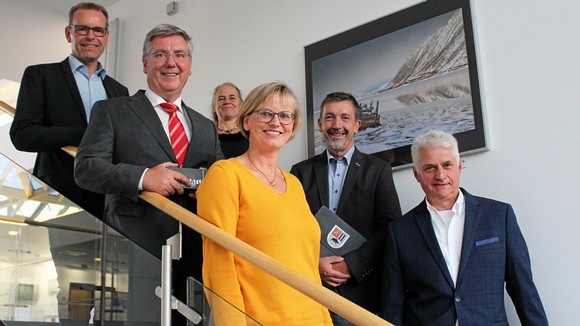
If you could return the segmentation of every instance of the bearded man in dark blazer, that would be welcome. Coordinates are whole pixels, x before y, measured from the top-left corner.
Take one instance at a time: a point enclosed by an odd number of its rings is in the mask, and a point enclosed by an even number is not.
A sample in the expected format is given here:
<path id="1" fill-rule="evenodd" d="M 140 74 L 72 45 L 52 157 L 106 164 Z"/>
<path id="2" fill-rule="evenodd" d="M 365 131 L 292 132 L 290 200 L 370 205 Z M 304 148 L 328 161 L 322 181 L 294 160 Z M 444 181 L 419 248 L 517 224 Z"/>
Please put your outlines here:
<path id="1" fill-rule="evenodd" d="M 99 100 L 128 95 L 128 89 L 106 74 L 105 70 L 98 60 L 103 53 L 108 43 L 108 14 L 105 8 L 93 3 L 80 3 L 69 10 L 69 25 L 65 27 L 65 37 L 71 45 L 72 54 L 62 62 L 30 66 L 26 69 L 22 78 L 14 119 L 10 131 L 11 140 L 18 150 L 37 153 L 33 174 L 48 185 L 98 218 L 102 218 L 105 196 L 79 188 L 74 180 L 73 173 L 74 158 L 60 149 L 64 146 L 79 146 L 86 129 L 92 105 Z"/>
<path id="2" fill-rule="evenodd" d="M 318 124 L 327 148 L 324 152 L 293 166 L 291 171 L 302 183 L 312 213 L 316 214 L 322 206 L 326 206 L 367 239 L 360 247 L 342 256 L 332 256 L 320 258 L 319 269 L 323 284 L 344 297 L 375 313 L 379 310 L 380 265 L 384 252 L 386 227 L 388 223 L 400 217 L 401 211 L 397 193 L 393 182 L 391 166 L 387 162 L 361 152 L 354 147 L 354 136 L 358 131 L 361 124 L 361 109 L 357 101 L 351 94 L 340 92 L 327 94 L 321 105 Z M 334 325 L 352 325 L 347 320 L 331 312 Z"/>

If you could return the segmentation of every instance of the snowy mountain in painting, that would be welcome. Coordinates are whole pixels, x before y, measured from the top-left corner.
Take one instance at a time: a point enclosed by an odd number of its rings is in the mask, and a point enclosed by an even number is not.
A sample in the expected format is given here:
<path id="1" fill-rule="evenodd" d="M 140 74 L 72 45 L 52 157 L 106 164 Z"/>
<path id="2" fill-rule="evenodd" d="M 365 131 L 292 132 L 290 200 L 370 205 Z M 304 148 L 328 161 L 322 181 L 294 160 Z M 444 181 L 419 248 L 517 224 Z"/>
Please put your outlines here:
<path id="1" fill-rule="evenodd" d="M 458 9 L 445 26 L 441 28 L 434 34 L 430 36 L 404 64 L 393 79 L 389 83 L 378 90 L 379 93 L 387 91 L 400 86 L 407 85 L 433 77 L 458 70 L 467 67 L 468 64 L 466 46 L 461 9 Z"/>

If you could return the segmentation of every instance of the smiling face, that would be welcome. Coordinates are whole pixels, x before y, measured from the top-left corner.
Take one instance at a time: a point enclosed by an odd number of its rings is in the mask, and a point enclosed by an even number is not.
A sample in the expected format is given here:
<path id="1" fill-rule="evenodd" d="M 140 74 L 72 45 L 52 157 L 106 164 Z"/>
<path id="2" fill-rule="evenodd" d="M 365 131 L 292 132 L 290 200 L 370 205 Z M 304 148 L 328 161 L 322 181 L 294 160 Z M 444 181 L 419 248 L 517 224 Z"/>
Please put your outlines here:
<path id="1" fill-rule="evenodd" d="M 240 100 L 239 95 L 236 89 L 229 85 L 223 85 L 217 90 L 216 95 L 216 99 L 215 103 L 214 110 L 217 114 L 220 120 L 229 121 L 237 118 L 239 111 Z"/>
<path id="2" fill-rule="evenodd" d="M 74 27 L 67 26 L 65 29 L 65 36 L 67 40 L 71 45 L 72 54 L 84 64 L 88 66 L 92 65 L 96 68 L 98 60 L 103 53 L 108 43 L 109 32 L 100 37 L 95 36 L 92 30 L 89 31 L 87 35 L 82 36 L 75 33 Z M 92 28 L 97 27 L 107 28 L 107 19 L 103 13 L 97 10 L 87 9 L 79 9 L 74 14 L 72 18 L 72 25 L 84 25 Z"/>
<path id="3" fill-rule="evenodd" d="M 179 35 L 172 35 L 168 36 L 157 36 L 152 40 L 149 55 L 143 57 L 143 70 L 147 75 L 147 82 L 150 89 L 158 95 L 162 97 L 168 102 L 172 102 L 181 96 L 181 93 L 191 73 L 192 62 L 187 43 L 183 37 Z M 176 54 L 183 53 L 187 54 L 185 60 L 176 60 Z M 156 53 L 163 53 L 167 54 L 164 59 L 158 58 L 154 59 Z"/>
<path id="4" fill-rule="evenodd" d="M 318 120 L 319 130 L 323 135 L 325 143 L 329 152 L 336 158 L 342 157 L 354 144 L 354 135 L 358 132 L 361 122 L 355 118 L 355 107 L 351 101 L 341 101 L 337 102 L 329 102 L 325 104 L 321 116 Z"/>
<path id="5" fill-rule="evenodd" d="M 461 169 L 461 162 L 457 160 L 452 149 L 443 147 L 435 147 L 431 148 L 424 148 L 419 151 L 419 158 L 417 168 L 413 168 L 413 172 L 417 181 L 419 182 L 430 204 L 439 210 L 447 210 L 451 209 L 459 194 L 459 185 Z"/>
<path id="6" fill-rule="evenodd" d="M 279 115 L 275 115 L 270 122 L 261 122 L 259 117 L 256 111 L 267 109 L 277 113 L 284 111 L 294 112 L 294 109 L 284 101 L 282 96 L 276 93 L 270 96 L 251 113 L 243 118 L 243 129 L 249 132 L 250 147 L 258 146 L 268 150 L 278 150 L 291 139 L 294 128 L 294 122 L 287 125 L 280 124 Z"/>

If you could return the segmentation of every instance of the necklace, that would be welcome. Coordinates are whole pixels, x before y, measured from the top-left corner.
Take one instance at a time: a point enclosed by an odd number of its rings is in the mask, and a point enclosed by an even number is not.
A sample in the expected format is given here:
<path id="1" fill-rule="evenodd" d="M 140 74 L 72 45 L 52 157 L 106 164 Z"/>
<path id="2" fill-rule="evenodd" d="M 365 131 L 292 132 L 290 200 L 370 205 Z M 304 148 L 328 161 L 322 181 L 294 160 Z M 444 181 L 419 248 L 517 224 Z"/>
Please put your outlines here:
<path id="1" fill-rule="evenodd" d="M 273 188 L 274 187 L 276 183 L 275 180 L 276 180 L 277 168 L 276 168 L 274 173 L 274 177 L 272 181 L 270 181 L 266 175 L 255 165 L 254 164 L 251 159 L 249 155 L 248 154 L 248 159 L 251 165 L 261 173 L 266 179 L 270 184 Z"/>
<path id="2" fill-rule="evenodd" d="M 238 126 L 236 126 L 230 129 L 222 129 L 218 127 L 218 130 L 221 132 L 228 134 L 230 134 L 233 130 L 238 129 Z"/>

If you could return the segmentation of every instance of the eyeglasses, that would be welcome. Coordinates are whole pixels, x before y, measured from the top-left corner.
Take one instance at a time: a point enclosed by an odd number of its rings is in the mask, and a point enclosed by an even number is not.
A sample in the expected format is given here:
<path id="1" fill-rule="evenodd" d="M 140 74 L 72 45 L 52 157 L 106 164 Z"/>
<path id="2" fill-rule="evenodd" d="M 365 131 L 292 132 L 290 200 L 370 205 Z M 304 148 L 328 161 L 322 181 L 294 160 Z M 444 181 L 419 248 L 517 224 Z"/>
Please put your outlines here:
<path id="1" fill-rule="evenodd" d="M 271 110 L 267 109 L 262 109 L 254 111 L 258 116 L 260 122 L 264 123 L 268 123 L 272 121 L 276 115 L 277 115 L 281 124 L 286 125 L 290 124 L 294 121 L 295 117 L 295 113 L 287 111 L 275 112 Z"/>
<path id="2" fill-rule="evenodd" d="M 160 62 L 164 62 L 171 56 L 173 57 L 176 62 L 182 62 L 188 60 L 191 56 L 185 52 L 181 51 L 171 53 L 163 51 L 159 51 L 157 52 L 150 53 L 150 54 L 155 61 Z"/>
<path id="3" fill-rule="evenodd" d="M 94 36 L 99 37 L 105 36 L 108 30 L 107 28 L 103 27 L 91 27 L 84 25 L 69 25 L 69 27 L 74 28 L 75 34 L 83 36 L 88 35 L 89 31 L 92 30 L 94 35 Z"/>

